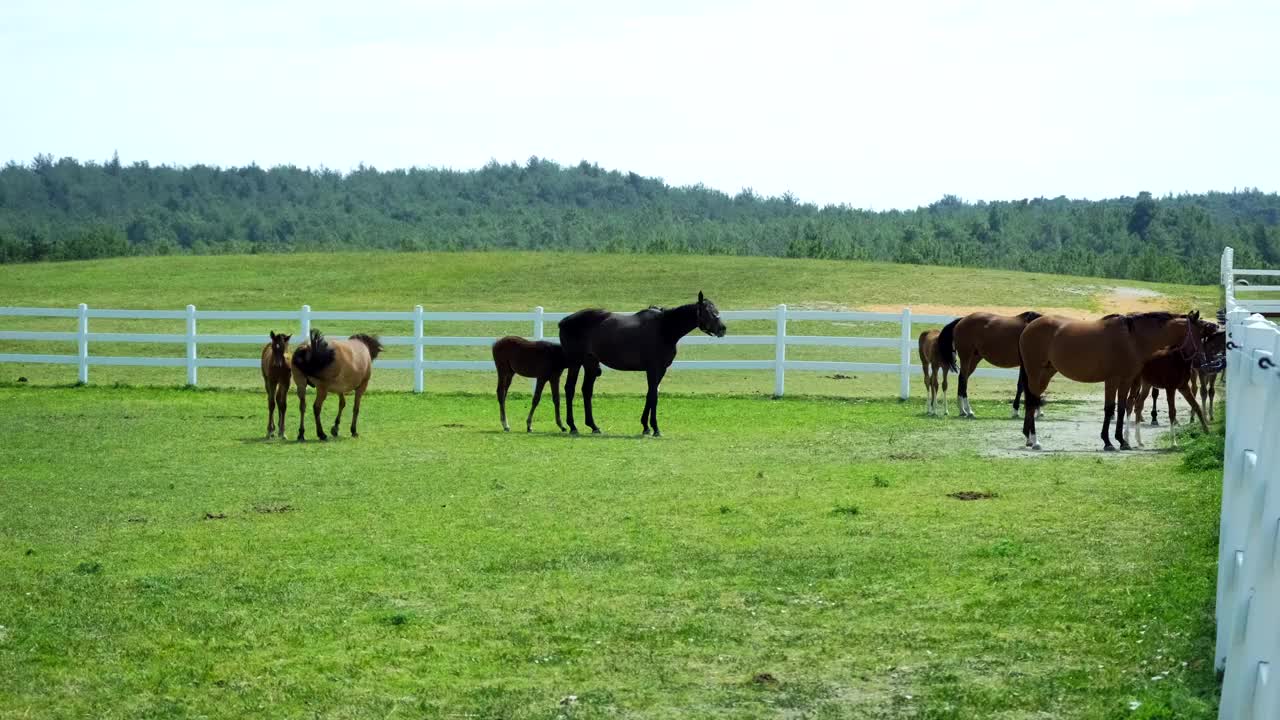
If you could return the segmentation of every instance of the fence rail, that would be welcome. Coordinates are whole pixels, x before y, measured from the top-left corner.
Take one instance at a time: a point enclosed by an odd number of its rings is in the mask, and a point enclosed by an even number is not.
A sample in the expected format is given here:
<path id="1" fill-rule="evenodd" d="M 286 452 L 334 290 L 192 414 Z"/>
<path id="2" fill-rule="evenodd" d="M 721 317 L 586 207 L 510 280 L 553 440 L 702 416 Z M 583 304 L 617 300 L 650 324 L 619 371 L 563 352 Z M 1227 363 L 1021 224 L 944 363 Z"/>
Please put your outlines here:
<path id="1" fill-rule="evenodd" d="M 409 311 L 316 311 L 305 305 L 295 311 L 246 311 L 200 310 L 189 304 L 185 310 L 140 310 L 98 309 L 82 304 L 75 308 L 0 307 L 0 317 L 75 318 L 76 332 L 0 331 L 0 341 L 76 342 L 78 351 L 75 355 L 2 353 L 0 363 L 76 364 L 79 382 L 87 383 L 91 366 L 186 367 L 188 385 L 198 385 L 200 368 L 258 368 L 261 359 L 257 353 L 241 358 L 210 358 L 198 356 L 201 345 L 263 345 L 264 335 L 234 334 L 202 334 L 197 331 L 198 321 L 284 321 L 297 323 L 301 338 L 307 336 L 314 321 L 392 321 L 412 323 L 413 334 L 381 336 L 384 345 L 412 347 L 412 360 L 380 359 L 375 367 L 413 371 L 413 391 L 424 392 L 428 370 L 492 371 L 492 362 L 476 360 L 426 360 L 428 347 L 484 347 L 493 344 L 495 337 L 428 335 L 425 328 L 472 322 L 531 323 L 532 339 L 556 339 L 546 334 L 546 324 L 567 317 L 567 312 L 546 312 L 541 306 L 527 312 L 498 312 L 424 311 L 420 305 Z M 727 335 L 724 339 L 694 334 L 681 339 L 680 346 L 774 346 L 774 360 L 677 360 L 672 367 L 676 371 L 743 370 L 774 371 L 774 395 L 784 395 L 786 371 L 898 373 L 900 398 L 909 398 L 911 376 L 920 369 L 911 363 L 916 345 L 912 324 L 944 324 L 955 318 L 947 315 L 913 315 L 908 307 L 897 313 L 841 311 L 792 310 L 781 304 L 773 309 L 722 311 L 724 321 L 770 321 L 776 326 L 773 335 Z M 872 337 L 787 334 L 787 321 L 891 323 L 900 326 L 898 337 Z M 787 359 L 787 347 L 898 348 L 898 362 L 854 362 Z M 185 357 L 102 356 L 89 354 L 94 343 L 148 343 L 185 345 Z M 90 332 L 92 319 L 185 321 L 184 333 L 144 333 Z M 979 368 L 975 376 L 1016 379 L 1015 369 Z"/>
<path id="2" fill-rule="evenodd" d="M 1280 275 L 1280 270 L 1235 270 L 1232 248 L 1223 252 L 1221 269 L 1227 313 L 1228 341 L 1226 432 L 1217 590 L 1215 666 L 1224 673 L 1219 717 L 1223 720 L 1258 720 L 1274 718 L 1280 705 L 1280 678 L 1270 678 L 1271 673 L 1280 670 L 1280 566 L 1280 373 L 1280 328 L 1259 313 L 1280 311 L 1280 301 L 1236 300 L 1236 276 Z"/>

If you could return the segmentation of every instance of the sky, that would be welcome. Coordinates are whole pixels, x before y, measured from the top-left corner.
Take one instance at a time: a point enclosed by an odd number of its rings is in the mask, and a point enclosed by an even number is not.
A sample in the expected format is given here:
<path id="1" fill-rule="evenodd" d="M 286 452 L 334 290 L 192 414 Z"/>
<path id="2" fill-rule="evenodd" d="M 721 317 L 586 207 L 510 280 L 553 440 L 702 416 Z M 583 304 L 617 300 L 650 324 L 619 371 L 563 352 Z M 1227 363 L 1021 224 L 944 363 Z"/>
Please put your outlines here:
<path id="1" fill-rule="evenodd" d="M 122 162 L 351 168 L 443 167 L 465 169 L 538 157 L 572 165 L 584 160 L 682 185 L 701 184 L 733 194 L 741 190 L 875 210 L 921 206 L 950 193 L 970 201 L 1048 197 L 1097 198 L 1247 188 L 1280 191 L 1280 3 L 1273 0 L 1059 0 L 821 2 L 579 1 L 227 0 L 222 2 L 54 0 L 4 0 L 0 7 L 0 158 L 28 163 L 38 152 L 103 162 L 117 151 Z"/>

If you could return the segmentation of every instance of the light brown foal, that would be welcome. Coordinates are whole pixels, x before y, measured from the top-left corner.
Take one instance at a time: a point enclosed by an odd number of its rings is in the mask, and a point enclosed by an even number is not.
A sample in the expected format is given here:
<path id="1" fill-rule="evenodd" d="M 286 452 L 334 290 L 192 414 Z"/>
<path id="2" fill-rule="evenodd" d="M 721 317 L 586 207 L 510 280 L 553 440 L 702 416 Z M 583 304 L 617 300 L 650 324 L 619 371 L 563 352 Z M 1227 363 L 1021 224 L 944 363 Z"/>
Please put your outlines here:
<path id="1" fill-rule="evenodd" d="M 279 420 L 278 427 L 279 436 L 283 438 L 284 434 L 287 400 L 292 372 L 290 358 L 288 352 L 288 345 L 291 335 L 287 334 L 277 334 L 272 331 L 269 336 L 271 341 L 263 347 L 261 357 L 261 370 L 268 399 L 268 421 L 266 437 L 270 439 L 277 429 L 275 418 L 278 407 Z"/>
<path id="2" fill-rule="evenodd" d="M 938 371 L 942 371 L 941 393 L 942 397 L 941 408 L 941 416 L 947 416 L 947 401 L 946 397 L 948 373 L 952 370 L 951 359 L 940 354 L 939 349 L 939 330 L 928 330 L 921 333 L 918 340 L 918 352 L 926 389 L 928 393 L 926 410 L 928 415 L 937 415 L 937 400 L 939 392 Z"/>
<path id="3" fill-rule="evenodd" d="M 1101 436 L 1106 450 L 1115 450 L 1108 437 L 1112 418 L 1117 418 L 1115 437 L 1122 449 L 1130 449 L 1123 433 L 1125 406 L 1132 385 L 1146 362 L 1163 348 L 1177 347 L 1188 357 L 1203 356 L 1202 337 L 1211 333 L 1217 326 L 1201 321 L 1198 312 L 1178 316 L 1167 312 L 1149 312 L 1124 315 L 1109 315 L 1098 320 L 1071 320 L 1053 317 L 1041 317 L 1030 323 L 1021 335 L 1019 341 L 1027 399 L 1023 427 L 1027 446 L 1037 450 L 1041 447 L 1036 438 L 1035 409 L 1053 377 L 1057 372 L 1076 382 L 1105 383 L 1105 413 Z"/>
<path id="4" fill-rule="evenodd" d="M 340 405 L 330 432 L 337 437 L 342 414 L 346 404 L 345 394 L 354 391 L 355 395 L 350 433 L 354 437 L 358 437 L 357 425 L 362 396 L 366 391 L 371 375 L 373 362 L 383 347 L 375 336 L 361 334 L 353 335 L 347 340 L 328 340 L 317 330 L 312 329 L 309 342 L 298 347 L 293 354 L 292 366 L 293 380 L 296 384 L 300 407 L 299 441 L 305 441 L 306 387 L 311 384 L 317 389 L 313 409 L 317 437 L 322 441 L 328 440 L 321 423 L 321 410 L 327 394 L 331 392 L 338 394 Z"/>

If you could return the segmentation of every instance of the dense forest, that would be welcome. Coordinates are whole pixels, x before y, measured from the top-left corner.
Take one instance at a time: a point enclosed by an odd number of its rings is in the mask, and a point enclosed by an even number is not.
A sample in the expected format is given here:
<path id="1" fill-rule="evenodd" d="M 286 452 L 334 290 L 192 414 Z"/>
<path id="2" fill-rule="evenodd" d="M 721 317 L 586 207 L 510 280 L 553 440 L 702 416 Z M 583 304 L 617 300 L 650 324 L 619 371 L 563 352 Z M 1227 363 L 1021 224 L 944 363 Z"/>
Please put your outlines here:
<path id="1" fill-rule="evenodd" d="M 732 254 L 868 260 L 985 267 L 1178 282 L 1214 283 L 1222 247 L 1235 246 L 1238 266 L 1280 265 L 1280 195 L 1253 190 L 1159 197 L 1149 195 L 1094 201 L 1044 198 L 971 203 L 950 195 L 917 210 L 879 212 L 804 203 L 792 196 L 762 197 L 747 189 L 733 196 L 703 187 L 672 187 L 657 179 L 602 169 L 590 162 L 568 167 L 534 157 L 524 164 L 490 164 L 478 170 L 417 169 L 381 171 L 363 166 L 349 173 L 296 168 L 122 165 L 116 157 L 102 164 L 41 155 L 28 165 L 10 163 L 0 170 L 0 263 L 182 253 L 273 253 L 356 249 L 421 250 L 544 249 L 595 252 Z"/>

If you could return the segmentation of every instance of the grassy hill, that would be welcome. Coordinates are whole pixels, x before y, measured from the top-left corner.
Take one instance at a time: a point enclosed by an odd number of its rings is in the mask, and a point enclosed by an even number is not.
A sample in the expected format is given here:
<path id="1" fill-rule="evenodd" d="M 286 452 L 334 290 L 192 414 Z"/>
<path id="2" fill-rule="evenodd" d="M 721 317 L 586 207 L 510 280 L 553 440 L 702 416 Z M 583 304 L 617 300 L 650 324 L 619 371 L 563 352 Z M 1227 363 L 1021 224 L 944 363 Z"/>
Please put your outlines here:
<path id="1" fill-rule="evenodd" d="M 1030 309 L 1083 316 L 1136 309 L 1216 309 L 1217 288 L 1001 271 L 840 261 L 746 257 L 487 252 L 394 254 L 374 253 L 133 258 L 8 266 L 0 277 L 0 305 L 70 307 L 82 302 L 98 308 L 180 309 L 191 303 L 202 309 L 295 309 L 305 303 L 315 310 L 408 310 L 419 303 L 429 310 L 527 310 L 539 304 L 553 312 L 593 306 L 629 311 L 653 304 L 672 306 L 692 301 L 701 289 L 723 310 L 768 308 L 784 302 L 793 308 L 896 310 L 908 304 L 919 312 L 960 313 L 982 308 L 1015 313 Z M 670 391 L 770 392 L 772 385 L 762 372 L 675 373 L 663 385 Z M 836 379 L 816 373 L 788 373 L 790 392 L 836 395 L 891 393 L 897 378 L 882 376 Z M 95 367 L 90 382 L 183 383 L 181 370 Z M 897 337 L 896 324 L 790 323 L 790 333 Z M 789 349 L 792 359 L 896 361 L 895 350 L 808 348 Z M 66 383 L 75 378 L 70 366 L 0 366 L 0 382 L 25 377 L 34 382 Z M 491 378 L 485 373 L 432 373 L 426 382 L 431 390 L 490 391 Z M 480 323 L 427 328 L 429 334 L 460 335 L 529 334 L 532 329 L 522 324 Z M 93 332 L 183 332 L 182 322 L 93 320 Z M 772 358 L 772 347 L 700 347 L 681 352 L 684 358 Z M 93 354 L 183 356 L 181 345 L 94 344 Z M 275 322 L 201 322 L 202 332 L 253 334 L 288 329 Z M 201 385 L 258 386 L 253 371 L 202 369 Z M 364 331 L 408 335 L 408 323 L 326 323 L 321 328 L 332 334 Z M 72 321 L 0 318 L 0 330 L 74 330 Z M 0 342 L 0 352 L 74 353 L 72 343 Z M 437 359 L 486 359 L 486 348 L 441 348 L 428 351 Z M 202 346 L 202 357 L 256 357 L 253 346 Z M 387 371 L 375 377 L 374 388 L 405 389 L 411 386 L 408 372 Z M 730 334 L 773 333 L 770 322 L 730 324 Z M 633 393 L 643 387 L 639 377 L 610 380 L 610 390 Z M 387 357 L 408 357 L 409 348 L 391 348 Z"/>

